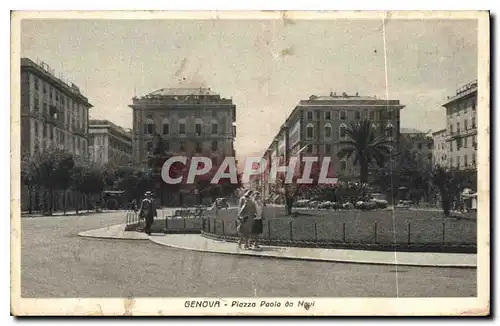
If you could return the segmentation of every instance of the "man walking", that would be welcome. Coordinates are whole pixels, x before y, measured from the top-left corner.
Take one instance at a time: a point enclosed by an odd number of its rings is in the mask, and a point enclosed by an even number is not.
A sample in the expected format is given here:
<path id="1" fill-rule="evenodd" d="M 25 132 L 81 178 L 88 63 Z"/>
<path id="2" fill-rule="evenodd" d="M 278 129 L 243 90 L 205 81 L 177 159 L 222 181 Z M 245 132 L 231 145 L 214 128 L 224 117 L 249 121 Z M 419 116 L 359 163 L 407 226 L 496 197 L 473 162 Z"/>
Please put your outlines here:
<path id="1" fill-rule="evenodd" d="M 139 211 L 139 217 L 141 218 L 145 218 L 146 224 L 144 230 L 145 234 L 151 235 L 151 229 L 154 219 L 157 215 L 156 205 L 155 205 L 153 196 L 151 191 L 147 191 L 145 194 L 145 198 L 142 200 L 141 205 Z"/>

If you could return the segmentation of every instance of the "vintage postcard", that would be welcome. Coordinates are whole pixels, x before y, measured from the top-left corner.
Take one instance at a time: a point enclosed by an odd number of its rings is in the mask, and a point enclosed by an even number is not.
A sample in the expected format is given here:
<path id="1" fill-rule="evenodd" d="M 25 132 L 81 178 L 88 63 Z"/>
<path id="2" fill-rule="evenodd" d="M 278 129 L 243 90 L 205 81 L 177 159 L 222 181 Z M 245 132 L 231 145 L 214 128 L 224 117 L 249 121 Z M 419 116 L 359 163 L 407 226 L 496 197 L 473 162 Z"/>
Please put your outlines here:
<path id="1" fill-rule="evenodd" d="M 490 311 L 490 117 L 490 28 L 488 12 L 150 12 L 20 12 L 12 12 L 11 77 L 12 92 L 11 195 L 11 312 L 17 316 L 35 315 L 234 316 L 488 315 Z"/>

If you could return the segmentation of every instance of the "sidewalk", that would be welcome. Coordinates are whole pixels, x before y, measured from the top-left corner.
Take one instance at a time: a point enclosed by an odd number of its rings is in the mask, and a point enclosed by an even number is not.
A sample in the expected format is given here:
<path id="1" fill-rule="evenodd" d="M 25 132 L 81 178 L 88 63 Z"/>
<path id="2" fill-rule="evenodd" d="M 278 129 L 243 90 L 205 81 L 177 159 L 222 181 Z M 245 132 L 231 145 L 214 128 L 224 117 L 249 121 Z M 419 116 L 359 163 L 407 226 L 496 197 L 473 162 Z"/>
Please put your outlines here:
<path id="1" fill-rule="evenodd" d="M 66 211 L 65 215 L 64 212 L 60 211 L 53 212 L 52 215 L 46 215 L 39 213 L 34 213 L 30 214 L 27 212 L 21 212 L 21 216 L 22 218 L 27 217 L 49 217 L 68 216 L 84 216 L 94 214 L 100 214 L 116 212 L 120 212 L 121 211 L 109 210 L 101 210 L 97 212 L 95 210 L 91 210 L 87 212 L 87 210 L 79 210 L 78 214 L 77 215 L 75 210 L 71 211 Z"/>
<path id="2" fill-rule="evenodd" d="M 98 229 L 81 232 L 78 235 L 82 237 L 95 238 L 106 239 L 129 240 L 149 240 L 149 236 L 144 233 L 140 232 L 132 231 L 124 231 L 126 224 L 121 224 Z"/>
<path id="3" fill-rule="evenodd" d="M 424 253 L 420 252 L 401 252 L 356 250 L 286 247 L 264 246 L 259 250 L 247 250 L 239 249 L 236 243 L 220 241 L 209 239 L 197 234 L 154 234 L 150 236 L 140 232 L 130 231 L 124 231 L 125 224 L 121 224 L 105 228 L 81 232 L 78 236 L 95 238 L 133 240 L 149 240 L 160 245 L 187 250 L 225 254 L 241 255 L 274 258 L 349 263 L 410 266 L 447 267 L 476 268 L 477 264 L 477 254 Z"/>

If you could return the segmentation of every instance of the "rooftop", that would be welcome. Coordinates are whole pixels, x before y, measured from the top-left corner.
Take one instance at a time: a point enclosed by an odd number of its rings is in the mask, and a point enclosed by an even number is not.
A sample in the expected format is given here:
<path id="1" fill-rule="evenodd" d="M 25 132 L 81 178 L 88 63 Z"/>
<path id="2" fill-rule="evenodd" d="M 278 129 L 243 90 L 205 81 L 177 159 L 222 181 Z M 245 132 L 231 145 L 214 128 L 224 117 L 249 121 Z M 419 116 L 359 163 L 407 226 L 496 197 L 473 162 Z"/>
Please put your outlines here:
<path id="1" fill-rule="evenodd" d="M 456 90 L 456 94 L 452 96 L 448 96 L 445 103 L 442 105 L 445 107 L 450 104 L 460 99 L 472 94 L 477 93 L 478 85 L 477 79 L 462 86 Z"/>
<path id="2" fill-rule="evenodd" d="M 413 128 L 400 128 L 400 133 L 403 134 L 423 134 L 426 132 L 423 132 L 417 129 Z"/>
<path id="3" fill-rule="evenodd" d="M 201 88 L 163 88 L 150 93 L 144 96 L 146 97 L 165 96 L 174 96 L 205 95 L 219 95 L 211 90 L 210 88 L 203 88 L 199 87 Z"/>
<path id="4" fill-rule="evenodd" d="M 21 58 L 21 68 L 30 69 L 36 72 L 39 76 L 51 81 L 56 84 L 62 89 L 68 92 L 73 94 L 78 97 L 82 100 L 86 102 L 90 107 L 92 107 L 87 98 L 83 96 L 78 86 L 68 80 L 61 74 L 57 75 L 54 69 L 52 69 L 49 65 L 42 61 L 38 60 L 36 62 L 28 58 Z"/>
<path id="5" fill-rule="evenodd" d="M 102 119 L 90 119 L 88 123 L 89 127 L 90 128 L 100 126 L 105 127 L 109 127 L 117 130 L 123 133 L 127 133 L 128 134 L 132 132 L 128 131 L 122 127 L 115 124 L 108 120 Z"/>
<path id="6" fill-rule="evenodd" d="M 331 92 L 329 96 L 321 96 L 311 95 L 309 99 L 311 101 L 321 101 L 342 100 L 350 99 L 363 100 L 377 100 L 376 96 L 370 97 L 372 96 L 361 96 L 357 93 L 354 95 L 349 95 L 346 93 L 339 94 L 332 92 Z"/>

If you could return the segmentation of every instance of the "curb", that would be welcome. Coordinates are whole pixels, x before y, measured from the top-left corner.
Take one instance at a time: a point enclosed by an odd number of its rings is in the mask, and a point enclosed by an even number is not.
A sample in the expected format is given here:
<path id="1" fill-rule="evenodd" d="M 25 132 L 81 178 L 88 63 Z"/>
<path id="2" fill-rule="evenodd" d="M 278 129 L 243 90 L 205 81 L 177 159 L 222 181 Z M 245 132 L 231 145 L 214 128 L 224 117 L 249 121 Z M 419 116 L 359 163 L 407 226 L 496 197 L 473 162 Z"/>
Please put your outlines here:
<path id="1" fill-rule="evenodd" d="M 141 239 L 137 238 L 133 239 L 129 238 L 120 238 L 114 237 L 108 236 L 110 237 L 102 236 L 95 236 L 78 234 L 79 237 L 90 239 L 95 239 L 110 240 L 129 241 L 146 241 L 151 239 Z"/>
<path id="2" fill-rule="evenodd" d="M 235 252 L 219 251 L 211 249 L 204 249 L 192 248 L 171 244 L 161 243 L 150 238 L 149 240 L 158 245 L 168 247 L 185 250 L 201 252 L 205 252 L 228 255 L 234 255 L 256 257 L 272 259 L 286 259 L 291 260 L 312 261 L 327 262 L 338 263 L 353 264 L 374 265 L 395 266 L 399 266 L 437 268 L 450 268 L 473 269 L 477 269 L 477 266 L 465 265 L 454 265 L 450 264 L 446 265 L 420 264 L 405 263 L 383 262 L 354 261 L 335 259 L 325 259 L 313 257 L 280 256 L 266 255 L 261 254 L 257 251 L 253 251 L 252 253 L 243 251 L 241 252 Z"/>
<path id="3" fill-rule="evenodd" d="M 333 242 L 325 241 L 321 242 L 317 241 L 315 242 L 309 241 L 295 240 L 263 239 L 265 238 L 259 240 L 261 244 L 269 246 L 282 247 L 322 249 L 362 250 L 363 251 L 381 251 L 417 253 L 424 253 L 477 254 L 477 247 L 468 245 L 444 245 L 446 246 L 435 244 L 412 244 L 414 245 L 398 244 L 354 243 Z M 230 236 L 222 235 L 201 231 L 201 236 L 210 240 L 230 242 L 234 243 L 237 242 L 238 238 L 234 236 Z M 284 245 L 279 245 L 281 241 Z"/>

